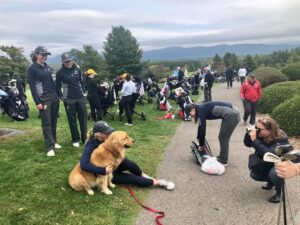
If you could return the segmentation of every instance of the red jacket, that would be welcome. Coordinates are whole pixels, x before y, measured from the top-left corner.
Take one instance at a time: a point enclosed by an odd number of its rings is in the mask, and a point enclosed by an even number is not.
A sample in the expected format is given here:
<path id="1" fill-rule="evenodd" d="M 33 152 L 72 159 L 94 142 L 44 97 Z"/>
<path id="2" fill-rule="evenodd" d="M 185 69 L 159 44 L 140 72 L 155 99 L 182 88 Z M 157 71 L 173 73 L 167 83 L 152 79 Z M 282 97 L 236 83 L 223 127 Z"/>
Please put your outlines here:
<path id="1" fill-rule="evenodd" d="M 254 84 L 251 84 L 247 79 L 242 85 L 240 92 L 240 97 L 243 99 L 245 99 L 251 102 L 255 102 L 259 100 L 261 96 L 262 92 L 261 85 L 259 81 L 257 80 L 255 80 Z"/>

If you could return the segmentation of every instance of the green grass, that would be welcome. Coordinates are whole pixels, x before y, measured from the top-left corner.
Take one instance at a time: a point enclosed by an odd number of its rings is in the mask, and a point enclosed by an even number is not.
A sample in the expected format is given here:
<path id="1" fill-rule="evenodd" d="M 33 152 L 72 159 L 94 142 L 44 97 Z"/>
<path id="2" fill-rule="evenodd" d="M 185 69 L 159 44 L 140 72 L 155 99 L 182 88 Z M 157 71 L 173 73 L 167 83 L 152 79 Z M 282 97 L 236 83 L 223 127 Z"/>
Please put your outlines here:
<path id="1" fill-rule="evenodd" d="M 30 109 L 30 119 L 22 122 L 15 122 L 6 115 L 0 117 L 0 128 L 13 128 L 24 130 L 25 134 L 18 136 L 6 138 L 0 138 L 0 224 L 11 225 L 21 225 L 34 224 L 39 225 L 56 224 L 71 225 L 75 224 L 90 225 L 101 224 L 105 225 L 118 224 L 133 224 L 136 217 L 141 208 L 133 199 L 125 188 L 119 186 L 114 189 L 112 197 L 96 191 L 94 196 L 89 196 L 84 192 L 75 192 L 68 186 L 68 175 L 80 158 L 83 147 L 76 149 L 71 146 L 69 129 L 63 105 L 61 104 L 57 130 L 58 143 L 64 147 L 57 151 L 55 157 L 51 158 L 46 157 L 40 121 L 37 117 L 37 111 L 31 98 L 31 94 L 27 93 Z M 173 120 L 155 120 L 154 116 L 163 116 L 164 112 L 156 110 L 156 106 L 145 103 L 145 106 L 137 106 L 137 111 L 146 113 L 147 121 L 142 121 L 137 115 L 133 117 L 134 127 L 124 127 L 124 122 L 112 121 L 110 117 L 106 117 L 106 121 L 118 130 L 126 130 L 131 137 L 135 139 L 135 144 L 127 153 L 128 158 L 136 161 L 147 174 L 154 176 L 157 167 L 162 158 L 165 148 L 174 134 L 177 127 L 181 121 L 177 119 Z M 137 195 L 142 201 L 146 199 L 149 189 L 134 188 Z M 92 127 L 92 121 L 88 121 L 88 128 Z M 173 103 L 174 108 L 173 113 L 179 108 Z M 116 112 L 116 106 L 112 109 Z"/>

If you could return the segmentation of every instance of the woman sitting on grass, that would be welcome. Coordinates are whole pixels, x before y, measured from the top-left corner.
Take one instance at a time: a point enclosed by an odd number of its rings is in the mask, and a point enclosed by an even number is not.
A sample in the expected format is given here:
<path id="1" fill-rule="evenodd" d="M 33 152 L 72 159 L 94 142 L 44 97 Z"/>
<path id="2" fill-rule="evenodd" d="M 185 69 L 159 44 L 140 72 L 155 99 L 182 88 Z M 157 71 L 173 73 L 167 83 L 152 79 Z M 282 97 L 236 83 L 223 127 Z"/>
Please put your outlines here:
<path id="1" fill-rule="evenodd" d="M 113 176 L 112 183 L 117 184 L 128 184 L 135 185 L 140 187 L 144 187 L 159 186 L 164 188 L 168 190 L 172 190 L 176 187 L 174 183 L 163 179 L 156 179 L 149 176 L 142 172 L 140 168 L 135 162 L 125 158 L 121 163 L 117 169 L 113 172 Z M 113 169 L 112 166 L 102 167 L 98 167 L 90 163 L 92 152 L 102 143 L 103 143 L 114 130 L 115 129 L 111 127 L 104 121 L 99 121 L 94 124 L 91 135 L 89 139 L 85 145 L 83 153 L 81 157 L 80 164 L 81 169 L 90 173 L 104 175 L 112 172 Z"/>

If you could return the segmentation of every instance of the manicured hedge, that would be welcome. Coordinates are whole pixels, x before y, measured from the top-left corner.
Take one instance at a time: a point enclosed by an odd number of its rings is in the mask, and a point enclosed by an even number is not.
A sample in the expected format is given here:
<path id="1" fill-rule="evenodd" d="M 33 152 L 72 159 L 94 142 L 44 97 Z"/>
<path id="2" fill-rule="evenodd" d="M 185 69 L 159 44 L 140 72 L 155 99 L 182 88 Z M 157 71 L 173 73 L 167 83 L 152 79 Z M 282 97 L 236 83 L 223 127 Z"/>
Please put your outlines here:
<path id="1" fill-rule="evenodd" d="M 280 82 L 287 81 L 287 76 L 277 69 L 269 67 L 260 67 L 253 71 L 256 76 L 257 80 L 259 80 L 261 83 L 262 87 L 265 87 L 271 85 L 271 84 Z"/>
<path id="2" fill-rule="evenodd" d="M 288 135 L 289 136 L 300 135 L 300 94 L 296 94 L 292 99 L 287 100 L 276 107 L 271 114 L 272 118 L 273 118 L 277 121 L 279 125 Z"/>
<path id="3" fill-rule="evenodd" d="M 263 92 L 262 97 L 260 101 L 258 111 L 262 113 L 266 113 L 270 114 L 273 110 L 274 108 L 288 99 L 292 98 L 295 94 L 300 94 L 300 81 L 290 81 L 286 82 L 283 82 L 274 84 L 269 86 L 265 88 L 263 88 Z"/>
<path id="4" fill-rule="evenodd" d="M 282 72 L 287 76 L 289 80 L 293 81 L 298 80 L 300 80 L 300 63 L 293 63 L 295 64 L 290 64 L 286 66 L 286 67 L 282 69 Z"/>

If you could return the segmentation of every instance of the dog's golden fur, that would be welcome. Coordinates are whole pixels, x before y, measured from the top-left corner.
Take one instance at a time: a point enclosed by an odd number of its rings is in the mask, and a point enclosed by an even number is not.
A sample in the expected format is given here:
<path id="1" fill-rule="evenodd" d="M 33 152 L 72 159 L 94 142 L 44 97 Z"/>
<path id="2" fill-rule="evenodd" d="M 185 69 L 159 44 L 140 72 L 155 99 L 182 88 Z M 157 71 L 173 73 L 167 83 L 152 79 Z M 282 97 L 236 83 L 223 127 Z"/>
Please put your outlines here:
<path id="1" fill-rule="evenodd" d="M 125 148 L 130 147 L 133 143 L 133 138 L 129 137 L 127 133 L 123 131 L 115 131 L 100 145 L 94 150 L 91 156 L 91 163 L 96 166 L 102 167 L 106 167 L 112 165 L 114 170 L 118 167 L 125 157 Z M 112 178 L 112 173 L 105 175 L 97 175 L 81 170 L 79 162 L 71 172 L 69 176 L 69 183 L 72 188 L 77 191 L 86 191 L 89 195 L 93 195 L 94 193 L 92 189 L 93 187 L 97 186 L 99 190 L 107 194 L 113 194 L 108 188 L 109 185 L 112 188 L 116 186 L 111 182 Z"/>

